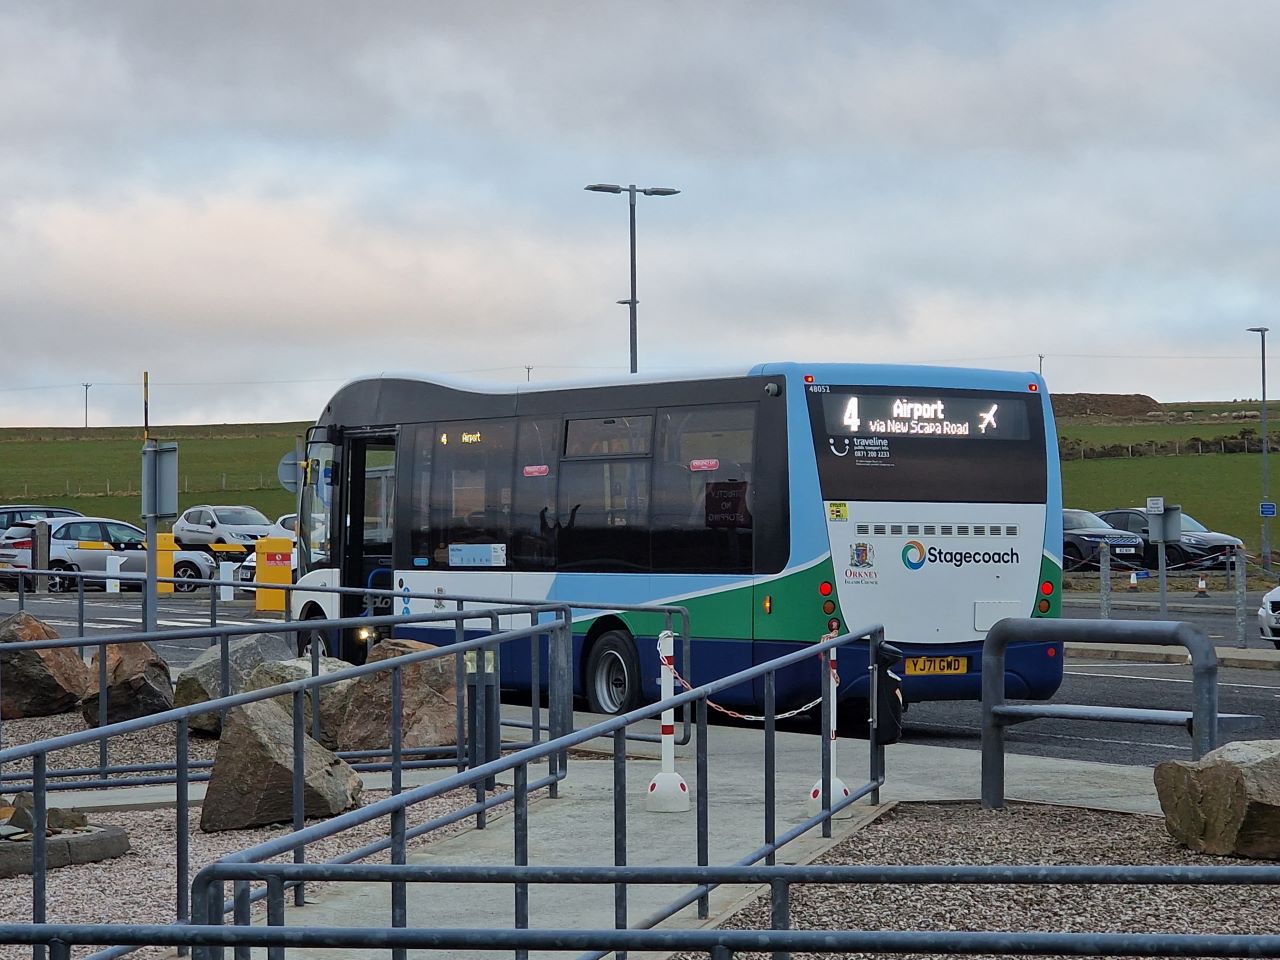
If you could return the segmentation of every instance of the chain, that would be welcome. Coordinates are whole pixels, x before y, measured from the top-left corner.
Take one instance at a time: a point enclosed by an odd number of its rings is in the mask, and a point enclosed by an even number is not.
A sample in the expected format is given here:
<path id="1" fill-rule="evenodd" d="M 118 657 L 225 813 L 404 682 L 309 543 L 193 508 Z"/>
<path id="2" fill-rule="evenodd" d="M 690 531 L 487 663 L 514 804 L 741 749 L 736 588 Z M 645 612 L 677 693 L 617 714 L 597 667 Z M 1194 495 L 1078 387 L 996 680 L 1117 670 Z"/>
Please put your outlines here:
<path id="1" fill-rule="evenodd" d="M 708 707 L 722 714 L 739 720 L 762 723 L 767 721 L 767 717 L 744 714 L 718 704 L 709 698 L 705 698 Z M 810 711 L 821 704 L 823 698 L 821 696 L 802 706 L 780 714 L 775 714 L 774 720 L 786 720 Z M 672 656 L 669 666 L 675 679 L 687 692 L 694 689 L 677 670 Z M 832 682 L 838 687 L 840 680 L 838 672 L 833 671 Z M 659 657 L 662 661 L 661 651 L 659 647 Z M 835 635 L 828 635 L 824 640 Z"/>

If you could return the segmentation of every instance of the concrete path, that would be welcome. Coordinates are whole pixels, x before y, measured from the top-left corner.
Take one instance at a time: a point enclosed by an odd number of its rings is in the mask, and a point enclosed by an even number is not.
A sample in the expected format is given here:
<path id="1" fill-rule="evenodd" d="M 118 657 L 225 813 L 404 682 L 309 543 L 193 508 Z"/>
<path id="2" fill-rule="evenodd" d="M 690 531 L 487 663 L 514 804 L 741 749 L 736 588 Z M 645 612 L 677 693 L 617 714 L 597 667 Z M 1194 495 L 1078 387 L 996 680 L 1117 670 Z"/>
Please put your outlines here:
<path id="1" fill-rule="evenodd" d="M 532 864 L 592 865 L 613 863 L 612 763 L 573 758 L 560 800 L 542 799 L 531 805 L 529 849 Z M 710 823 L 712 864 L 729 864 L 761 846 L 763 821 L 762 738 L 758 730 L 713 726 L 710 737 Z M 1149 769 L 1021 756 L 1007 757 L 1007 795 L 1012 798 L 1150 814 L 1159 812 Z M 979 795 L 979 755 L 976 751 L 899 744 L 888 750 L 888 779 L 881 802 L 974 799 Z M 643 792 L 656 767 L 649 745 L 638 745 L 628 765 L 628 859 L 635 864 L 674 865 L 695 863 L 695 814 L 652 814 L 643 809 Z M 409 887 L 408 912 L 410 926 L 509 928 L 514 922 L 510 887 L 421 885 Z M 287 911 L 289 925 L 386 925 L 390 923 L 389 888 L 379 885 L 334 884 L 311 890 L 308 906 Z M 601 928 L 614 925 L 613 889 L 547 886 L 530 888 L 530 909 L 533 927 Z M 780 833 L 805 819 L 805 796 L 819 775 L 819 739 L 809 734 L 778 734 L 778 829 Z M 482 831 L 472 830 L 412 852 L 411 863 L 510 865 L 513 848 L 513 818 L 506 814 Z M 859 804 L 856 819 L 838 822 L 835 841 L 823 841 L 817 829 L 784 849 L 779 862 L 804 862 L 818 855 L 876 815 L 877 809 Z M 668 887 L 635 887 L 630 891 L 629 916 L 632 924 L 672 902 L 681 891 Z M 839 742 L 839 772 L 851 786 L 865 782 L 867 769 L 865 741 Z M 721 888 L 712 895 L 712 918 L 735 907 L 752 890 Z M 693 769 L 689 748 L 681 748 L 678 767 L 692 785 Z M 691 907 L 668 923 L 677 926 L 701 926 Z M 327 957 L 324 951 L 289 951 L 298 958 Z M 354 952 L 349 957 L 385 957 L 385 951 Z M 445 953 L 419 952 L 414 957 L 444 957 Z"/>

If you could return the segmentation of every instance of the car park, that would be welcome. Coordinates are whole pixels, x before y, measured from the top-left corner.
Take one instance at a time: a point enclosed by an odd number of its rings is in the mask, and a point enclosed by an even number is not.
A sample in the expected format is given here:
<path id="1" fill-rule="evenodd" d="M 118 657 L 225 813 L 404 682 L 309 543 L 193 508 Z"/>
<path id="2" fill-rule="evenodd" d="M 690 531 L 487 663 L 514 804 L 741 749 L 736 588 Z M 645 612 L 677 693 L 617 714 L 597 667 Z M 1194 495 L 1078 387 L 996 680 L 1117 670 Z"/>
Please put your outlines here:
<path id="1" fill-rule="evenodd" d="M 80 512 L 73 509 L 40 505 L 24 504 L 0 506 L 0 530 L 5 530 L 17 522 L 22 521 L 61 517 L 82 516 Z"/>
<path id="2" fill-rule="evenodd" d="M 1280 650 L 1280 586 L 1272 589 L 1263 596 L 1257 614 L 1259 633 L 1262 640 L 1271 642 L 1276 648 Z"/>
<path id="3" fill-rule="evenodd" d="M 229 544 L 248 545 L 263 537 L 271 535 L 272 527 L 271 521 L 254 507 L 246 505 L 198 505 L 187 509 L 173 524 L 172 532 L 180 546 L 187 547 L 217 544 Z"/>
<path id="4" fill-rule="evenodd" d="M 119 572 L 127 574 L 145 574 L 147 569 L 146 534 L 138 527 L 110 518 L 77 516 L 49 519 L 50 533 L 49 569 L 55 571 L 80 571 L 93 576 L 90 582 L 106 580 L 108 557 L 115 555 L 124 557 Z M 0 543 L 0 575 L 31 568 L 32 537 L 9 539 L 7 535 L 26 529 L 34 533 L 34 525 L 19 524 L 6 531 L 6 539 Z M 204 552 L 178 550 L 174 556 L 174 578 L 183 581 L 211 579 L 214 571 L 214 560 Z M 49 579 L 49 589 L 55 592 L 75 587 L 74 578 L 53 575 Z M 195 589 L 194 583 L 175 583 L 177 592 L 189 592 Z"/>
<path id="5" fill-rule="evenodd" d="M 1143 543 L 1140 537 L 1114 528 L 1097 515 L 1081 509 L 1064 509 L 1062 513 L 1063 531 L 1063 566 L 1065 572 L 1087 569 L 1096 569 L 1099 564 L 1099 553 L 1102 543 L 1107 543 L 1113 559 L 1121 568 L 1125 565 L 1136 566 L 1141 563 Z"/>
<path id="6" fill-rule="evenodd" d="M 1225 567 L 1229 559 L 1243 543 L 1239 538 L 1210 530 L 1187 514 L 1182 512 L 1180 542 L 1164 544 L 1166 563 L 1169 568 L 1188 567 L 1194 568 Z M 1142 538 L 1144 546 L 1144 564 L 1152 569 L 1158 566 L 1157 546 L 1150 539 L 1150 523 L 1146 508 L 1135 507 L 1098 511 L 1097 515 L 1113 526 L 1137 535 Z"/>

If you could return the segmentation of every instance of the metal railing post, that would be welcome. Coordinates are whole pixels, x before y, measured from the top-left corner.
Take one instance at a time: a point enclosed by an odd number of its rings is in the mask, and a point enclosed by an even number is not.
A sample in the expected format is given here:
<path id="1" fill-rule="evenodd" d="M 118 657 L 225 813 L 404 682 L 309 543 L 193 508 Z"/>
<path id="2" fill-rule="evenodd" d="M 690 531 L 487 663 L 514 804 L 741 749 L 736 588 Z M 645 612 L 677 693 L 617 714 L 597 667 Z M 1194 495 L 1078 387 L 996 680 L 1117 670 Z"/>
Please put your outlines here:
<path id="1" fill-rule="evenodd" d="M 1111 555 L 1109 543 L 1104 541 L 1099 544 L 1100 588 L 1100 619 L 1107 620 L 1111 618 L 1111 602 L 1112 598 L 1111 581 Z"/>
<path id="2" fill-rule="evenodd" d="M 238 880 L 233 882 L 233 922 L 236 927 L 249 926 L 251 921 L 250 916 L 250 884 L 246 881 Z M 233 960 L 252 960 L 252 949 L 246 945 L 238 945 L 233 948 Z"/>
<path id="3" fill-rule="evenodd" d="M 790 884 L 785 880 L 775 880 L 770 883 L 770 898 L 771 902 L 770 921 L 770 929 L 775 930 L 785 930 L 790 929 Z M 786 951 L 774 951 L 771 955 L 772 960 L 791 960 L 791 954 Z"/>
<path id="4" fill-rule="evenodd" d="M 176 767 L 176 819 L 177 841 L 176 876 L 177 895 L 176 900 L 176 919 L 179 924 L 190 922 L 189 881 L 189 773 L 188 767 L 189 747 L 189 721 L 184 717 L 177 720 L 176 739 L 177 744 Z M 179 953 L 185 955 L 185 947 Z"/>
<path id="5" fill-rule="evenodd" d="M 47 754 L 42 752 L 33 757 L 32 840 L 32 923 L 42 924 L 46 921 L 47 899 Z M 33 960 L 43 960 L 45 951 L 43 946 L 35 946 L 32 952 Z"/>
<path id="6" fill-rule="evenodd" d="M 697 699 L 696 716 L 696 766 L 697 786 L 696 805 L 697 857 L 699 866 L 709 865 L 709 793 L 708 770 L 708 717 L 707 700 L 704 696 Z M 709 916 L 709 896 L 705 892 L 698 900 L 698 917 L 706 920 Z"/>
<path id="7" fill-rule="evenodd" d="M 775 673 L 771 671 L 765 676 L 764 702 L 764 845 L 770 849 L 766 856 L 766 864 L 773 866 L 777 858 L 773 849 L 776 837 L 776 721 L 775 714 L 776 684 Z"/>
<path id="8" fill-rule="evenodd" d="M 620 867 L 627 865 L 626 748 L 626 731 L 623 726 L 613 732 L 613 809 L 614 865 Z M 627 885 L 625 881 L 614 884 L 615 929 L 627 929 L 628 923 Z M 617 952 L 617 960 L 626 960 L 626 952 Z"/>
<path id="9" fill-rule="evenodd" d="M 295 832 L 303 829 L 305 822 L 305 779 L 304 760 L 305 738 L 304 691 L 295 689 L 292 699 L 293 714 L 292 718 L 293 748 L 292 767 L 292 823 Z M 300 907 L 305 905 L 305 886 L 300 881 L 294 888 L 294 905 Z M 293 861 L 300 864 L 305 862 L 305 843 L 293 849 Z"/>
<path id="10" fill-rule="evenodd" d="M 832 739 L 829 733 L 833 723 L 831 700 L 831 690 L 830 651 L 823 651 L 820 661 L 822 673 L 820 687 L 822 700 L 821 705 L 821 745 L 820 749 L 821 765 L 821 808 L 826 814 L 823 820 L 821 834 L 824 839 L 832 837 L 832 826 L 830 813 L 832 805 Z"/>
<path id="11" fill-rule="evenodd" d="M 278 877 L 267 877 L 267 920 L 268 926 L 284 926 L 285 920 L 284 885 L 283 880 Z M 267 951 L 267 960 L 285 960 L 285 947 L 269 947 Z"/>
<path id="12" fill-rule="evenodd" d="M 526 764 L 519 764 L 514 771 L 514 843 L 513 862 L 518 867 L 528 865 L 528 769 Z M 529 921 L 529 894 L 527 882 L 517 881 L 514 885 L 514 916 L 516 929 L 527 929 Z M 522 949 L 516 951 L 516 960 L 528 960 L 528 950 Z"/>
<path id="13" fill-rule="evenodd" d="M 879 784 L 885 780 L 886 771 L 885 760 L 885 746 L 880 736 L 879 693 L 881 674 L 879 667 L 879 656 L 880 648 L 884 641 L 884 631 L 882 627 L 874 630 L 869 634 L 870 706 L 869 712 L 871 720 L 869 728 L 869 779 L 874 786 L 869 795 L 870 802 L 874 805 L 880 804 L 880 795 Z"/>
<path id="14" fill-rule="evenodd" d="M 1236 637 L 1238 647 L 1244 648 L 1248 647 L 1247 636 L 1247 619 L 1246 606 L 1247 584 L 1247 562 L 1243 547 L 1237 547 L 1233 555 L 1232 564 L 1234 575 L 1234 589 Z"/>
<path id="15" fill-rule="evenodd" d="M 83 572 L 76 577 L 77 585 L 77 615 L 78 635 L 83 638 L 85 627 L 85 578 Z M 78 646 L 78 653 L 82 660 L 84 656 L 84 645 Z"/>
<path id="16" fill-rule="evenodd" d="M 402 671 L 398 666 L 391 669 L 391 716 L 390 720 L 391 776 L 391 793 L 398 796 L 402 791 L 403 727 L 402 714 L 403 710 Z M 400 806 L 391 813 L 391 863 L 401 866 L 407 862 L 406 837 L 406 814 L 404 806 Z M 392 881 L 391 890 L 392 928 L 404 928 L 407 924 L 407 890 L 403 880 Z M 401 947 L 392 949 L 392 960 L 405 960 L 406 950 Z"/>
<path id="17" fill-rule="evenodd" d="M 983 809 L 1001 809 L 1004 805 L 1005 764 L 1004 759 L 1004 726 L 997 721 L 994 710 L 1004 702 L 1005 687 L 1004 668 L 1004 644 L 989 642 L 994 628 L 988 634 L 983 647 L 981 671 L 981 799 Z"/>
<path id="18" fill-rule="evenodd" d="M 107 711 L 109 694 L 108 690 L 107 657 L 108 644 L 104 642 L 98 645 L 98 724 L 99 728 L 107 726 Z M 100 776 L 105 780 L 108 763 L 108 745 L 107 738 L 103 737 L 99 742 L 99 756 Z"/>

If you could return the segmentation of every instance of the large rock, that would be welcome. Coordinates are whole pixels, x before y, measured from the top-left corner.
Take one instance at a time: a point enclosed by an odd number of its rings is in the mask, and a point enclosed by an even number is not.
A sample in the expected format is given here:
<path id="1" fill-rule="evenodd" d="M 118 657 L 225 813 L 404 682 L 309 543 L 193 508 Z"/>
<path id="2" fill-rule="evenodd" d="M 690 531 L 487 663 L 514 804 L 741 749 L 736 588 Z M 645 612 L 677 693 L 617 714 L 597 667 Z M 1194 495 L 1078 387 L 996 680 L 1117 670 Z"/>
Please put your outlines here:
<path id="1" fill-rule="evenodd" d="M 255 827 L 292 820 L 293 774 L 292 726 L 289 717 L 274 701 L 261 701 L 230 709 L 218 746 L 201 812 L 201 829 L 208 832 Z M 356 773 L 335 754 L 307 736 L 304 741 L 304 809 L 307 817 L 327 817 L 356 806 L 364 785 Z"/>
<path id="2" fill-rule="evenodd" d="M 169 664 L 147 643 L 125 644 L 108 644 L 107 649 L 107 723 L 114 723 L 162 712 L 173 708 L 174 697 Z M 98 656 L 95 652 L 90 665 L 91 686 L 80 706 L 82 716 L 89 727 L 97 726 L 99 721 Z"/>
<path id="3" fill-rule="evenodd" d="M 346 698 L 353 680 L 342 680 L 320 687 L 320 743 L 330 749 L 336 749 L 337 740 L 336 735 L 347 707 Z M 311 676 L 311 662 L 308 657 L 281 661 L 267 661 L 257 666 L 249 677 L 245 687 L 246 691 L 263 689 Z M 339 659 L 322 657 L 319 662 L 319 672 L 324 675 L 351 668 L 352 664 Z M 292 716 L 292 695 L 282 695 L 271 700 Z M 311 733 L 311 695 L 303 696 L 306 731 Z"/>
<path id="4" fill-rule="evenodd" d="M 1190 849 L 1218 855 L 1228 855 L 1264 859 L 1280 859 L 1280 740 L 1234 741 L 1209 753 L 1199 761 L 1166 761 L 1158 764 L 1153 775 L 1169 834 Z"/>
<path id="5" fill-rule="evenodd" d="M 287 660 L 296 656 L 296 648 L 286 636 L 265 633 L 236 638 L 228 643 L 231 693 L 243 692 L 254 669 L 264 661 Z M 173 705 L 180 707 L 209 701 L 222 695 L 220 684 L 220 647 L 215 645 L 204 652 L 178 675 Z M 192 717 L 189 722 L 189 730 L 206 733 L 218 733 L 221 719 L 216 711 Z"/>
<path id="6" fill-rule="evenodd" d="M 415 747 L 456 744 L 456 709 L 455 658 L 451 656 L 409 665 L 402 670 L 402 699 L 403 747 Z M 336 738 L 339 750 L 359 750 L 387 748 L 390 744 L 391 698 L 391 674 L 389 670 L 378 674 L 359 678 L 352 682 L 345 696 Z M 375 662 L 423 650 L 435 649 L 434 645 L 411 640 L 389 639 L 377 644 L 370 651 L 366 662 Z"/>
<path id="7" fill-rule="evenodd" d="M 74 648 L 4 652 L 0 648 L 0 717 L 7 719 L 53 715 L 72 710 L 91 682 L 88 669 Z M 58 633 L 46 624 L 27 613 L 21 612 L 0 620 L 0 644 L 53 639 L 58 639 Z"/>

